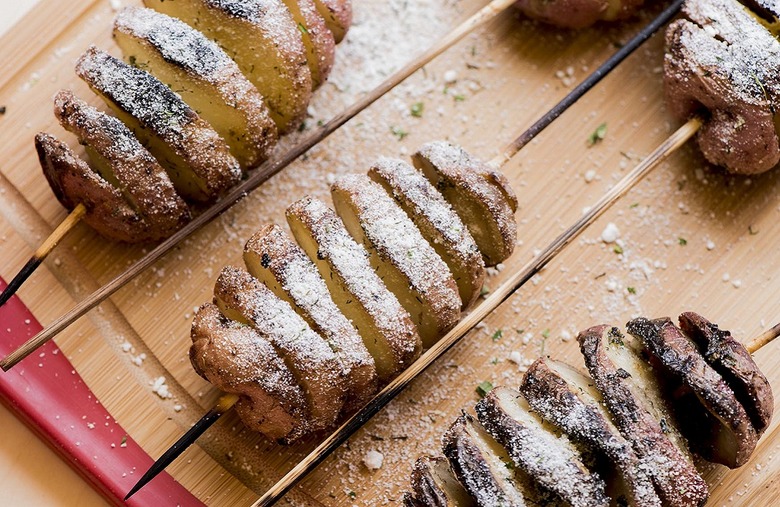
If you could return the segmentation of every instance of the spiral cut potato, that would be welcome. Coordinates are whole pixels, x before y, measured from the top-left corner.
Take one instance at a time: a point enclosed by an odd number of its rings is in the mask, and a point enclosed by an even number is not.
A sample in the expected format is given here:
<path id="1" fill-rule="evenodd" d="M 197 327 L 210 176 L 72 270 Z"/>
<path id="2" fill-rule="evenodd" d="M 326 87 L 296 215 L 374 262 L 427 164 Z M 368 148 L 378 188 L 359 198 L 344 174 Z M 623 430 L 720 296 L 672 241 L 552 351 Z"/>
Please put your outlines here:
<path id="1" fill-rule="evenodd" d="M 342 40 L 351 22 L 351 3 L 347 0 L 255 0 L 251 1 L 201 0 L 145 1 L 150 8 L 130 7 L 121 10 L 114 22 L 114 37 L 124 56 L 124 62 L 93 46 L 80 57 L 75 71 L 107 104 L 117 118 L 101 113 L 64 90 L 55 98 L 55 113 L 65 129 L 74 133 L 85 147 L 92 165 L 86 163 L 49 134 L 37 136 L 36 145 L 45 175 L 60 202 L 69 210 L 82 203 L 86 209 L 85 222 L 107 237 L 128 242 L 156 241 L 170 236 L 192 217 L 185 200 L 195 206 L 214 202 L 241 180 L 243 173 L 268 159 L 281 134 L 297 127 L 304 116 L 313 90 L 327 79 L 333 65 L 335 40 Z"/>
<path id="2" fill-rule="evenodd" d="M 360 407 L 415 360 L 423 349 L 436 343 L 474 303 L 485 275 L 482 256 L 468 230 L 485 230 L 484 240 L 515 243 L 516 239 L 485 225 L 497 222 L 495 216 L 460 212 L 455 204 L 467 195 L 474 208 L 508 210 L 510 220 L 517 200 L 501 174 L 494 171 L 487 178 L 482 165 L 470 156 L 472 163 L 447 167 L 461 182 L 442 196 L 423 174 L 402 161 L 380 159 L 370 170 L 371 176 L 355 174 L 342 176 L 331 186 L 336 212 L 317 199 L 304 197 L 287 208 L 287 220 L 298 245 L 277 224 L 264 225 L 245 245 L 244 258 L 248 271 L 226 267 L 215 286 L 215 301 L 222 314 L 220 325 L 203 326 L 199 323 L 214 321 L 212 304 L 200 308 L 193 327 L 190 357 L 197 372 L 223 390 L 238 394 L 242 402 L 240 415 L 250 427 L 286 443 L 331 425 L 342 415 Z M 256 364 L 258 371 L 272 364 L 274 376 L 285 366 L 303 392 L 302 405 L 291 411 L 289 392 L 277 393 L 264 384 L 260 376 L 243 373 L 246 364 Z M 282 361 L 282 366 L 264 346 L 248 347 L 251 336 L 270 344 Z M 275 406 L 279 424 L 258 411 Z M 462 294 L 453 273 L 467 278 Z M 294 414 L 308 414 L 304 420 L 293 420 Z M 444 240 L 439 250 L 432 244 Z M 450 272 L 448 262 L 458 269 Z M 493 257 L 496 263 L 507 257 Z"/>
<path id="3" fill-rule="evenodd" d="M 780 142 L 778 137 L 780 96 L 780 44 L 767 27 L 767 23 L 735 0 L 691 0 L 684 4 L 685 19 L 677 20 L 669 26 L 666 36 L 667 53 L 664 62 L 666 100 L 671 111 L 680 118 L 686 119 L 696 113 L 705 113 L 706 120 L 697 138 L 700 148 L 709 162 L 723 166 L 733 173 L 750 174 L 761 173 L 777 165 L 780 160 Z"/>
<path id="4" fill-rule="evenodd" d="M 405 495 L 405 506 L 458 506 L 588 505 L 675 506 L 703 506 L 708 496 L 708 487 L 694 465 L 688 446 L 705 459 L 734 468 L 746 463 L 770 417 L 774 398 L 765 378 L 741 343 L 699 315 L 688 311 L 680 316 L 680 329 L 669 319 L 634 319 L 627 324 L 628 336 L 608 325 L 595 326 L 580 333 L 578 339 L 590 377 L 565 364 L 543 357 L 534 362 L 524 375 L 518 392 L 502 386 L 492 389 L 475 407 L 479 422 L 465 411 L 442 437 L 442 449 L 449 465 L 441 458 L 424 456 L 414 466 L 411 479 L 412 491 Z"/>

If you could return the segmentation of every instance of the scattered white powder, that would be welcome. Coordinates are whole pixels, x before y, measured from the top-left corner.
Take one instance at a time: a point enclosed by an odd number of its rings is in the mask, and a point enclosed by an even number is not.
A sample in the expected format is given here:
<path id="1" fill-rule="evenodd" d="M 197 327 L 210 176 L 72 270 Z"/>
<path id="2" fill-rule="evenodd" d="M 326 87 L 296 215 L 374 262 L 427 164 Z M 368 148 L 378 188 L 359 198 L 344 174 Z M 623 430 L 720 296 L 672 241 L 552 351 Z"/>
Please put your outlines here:
<path id="1" fill-rule="evenodd" d="M 590 183 L 596 179 L 597 174 L 595 170 L 587 170 L 584 175 L 584 179 L 586 183 Z"/>
<path id="2" fill-rule="evenodd" d="M 381 468 L 383 463 L 384 458 L 383 454 L 375 450 L 369 450 L 365 455 L 363 461 L 366 467 L 370 470 L 377 470 Z"/>
<path id="3" fill-rule="evenodd" d="M 162 399 L 167 399 L 172 398 L 172 394 L 169 392 L 165 377 L 160 376 L 151 383 L 151 387 L 152 391 L 156 394 Z"/>
<path id="4" fill-rule="evenodd" d="M 443 77 L 446 84 L 451 84 L 456 82 L 457 80 L 457 71 L 451 69 L 445 72 Z"/>
<path id="5" fill-rule="evenodd" d="M 613 243 L 620 237 L 620 232 L 618 228 L 614 223 L 610 222 L 606 226 L 601 235 L 601 238 L 603 242 L 608 244 Z"/>

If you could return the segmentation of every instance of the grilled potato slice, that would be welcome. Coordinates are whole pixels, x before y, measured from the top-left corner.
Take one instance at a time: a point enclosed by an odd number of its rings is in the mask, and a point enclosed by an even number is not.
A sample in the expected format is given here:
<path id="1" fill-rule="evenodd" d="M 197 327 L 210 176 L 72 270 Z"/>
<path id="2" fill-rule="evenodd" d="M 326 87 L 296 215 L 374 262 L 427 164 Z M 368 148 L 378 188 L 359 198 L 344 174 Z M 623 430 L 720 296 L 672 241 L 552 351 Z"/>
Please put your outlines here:
<path id="1" fill-rule="evenodd" d="M 74 154 L 66 144 L 47 133 L 38 133 L 35 138 L 35 146 L 44 175 L 58 200 L 66 209 L 71 210 L 80 203 L 84 205 L 87 211 L 83 220 L 103 236 L 121 241 L 134 242 L 152 239 L 153 235 L 144 219 L 126 201 L 120 191 L 97 174 L 82 160 Z"/>
<path id="2" fill-rule="evenodd" d="M 251 429 L 262 433 L 270 438 L 291 441 L 299 437 L 307 428 L 306 417 L 309 411 L 304 393 L 287 366 L 268 340 L 250 326 L 233 321 L 223 316 L 214 304 L 203 304 L 197 311 L 191 327 L 192 345 L 189 352 L 191 363 L 198 374 L 223 391 L 238 394 L 239 398 L 236 408 L 242 420 Z"/>
<path id="3" fill-rule="evenodd" d="M 543 418 L 562 430 L 573 439 L 583 442 L 607 456 L 620 477 L 624 493 L 623 504 L 639 507 L 662 506 L 661 501 L 655 491 L 652 480 L 631 446 L 611 421 L 611 417 L 604 407 L 602 397 L 589 378 L 567 364 L 539 357 L 524 374 L 520 389 L 531 408 Z"/>
<path id="4" fill-rule="evenodd" d="M 447 266 L 423 237 L 420 232 L 390 196 L 377 184 L 364 175 L 343 176 L 330 187 L 336 210 L 350 234 L 369 251 L 371 265 L 385 284 L 409 313 L 419 332 L 424 347 L 430 347 L 459 320 L 461 303 L 455 281 Z"/>
<path id="5" fill-rule="evenodd" d="M 772 389 L 766 377 L 760 370 L 745 347 L 731 335 L 729 331 L 720 329 L 703 317 L 693 312 L 686 312 L 679 316 L 680 327 L 694 341 L 707 362 L 724 378 L 750 416 L 754 427 L 761 435 L 771 422 L 774 406 Z"/>
<path id="6" fill-rule="evenodd" d="M 303 389 L 309 406 L 309 429 L 313 431 L 330 427 L 336 420 L 343 405 L 345 395 L 344 386 L 344 370 L 336 355 L 325 341 L 285 302 L 279 299 L 261 283 L 244 270 L 228 266 L 223 269 L 217 281 L 214 292 L 217 304 L 224 315 L 236 321 L 249 324 L 273 345 Z"/>
<path id="7" fill-rule="evenodd" d="M 265 99 L 280 133 L 286 133 L 297 127 L 305 115 L 312 91 L 312 77 L 308 66 L 301 33 L 289 11 L 280 0 L 144 0 L 145 5 L 165 14 L 183 21 L 217 42 L 236 63 L 247 78 L 254 84 Z"/>
<path id="8" fill-rule="evenodd" d="M 327 27 L 324 18 L 318 11 L 313 0 L 282 0 L 289 10 L 302 36 L 302 40 L 305 48 L 308 65 L 311 73 L 313 89 L 317 89 L 327 80 L 335 60 L 335 42 L 333 34 Z"/>
<path id="9" fill-rule="evenodd" d="M 267 159 L 277 140 L 277 130 L 262 96 L 241 72 L 235 62 L 212 41 L 185 23 L 153 10 L 137 7 L 126 7 L 115 19 L 113 33 L 126 61 L 147 71 L 176 91 L 228 144 L 231 152 L 243 167 L 254 167 Z"/>
<path id="10" fill-rule="evenodd" d="M 467 226 L 482 254 L 486 265 L 491 266 L 498 264 L 510 256 L 517 241 L 517 228 L 513 214 L 517 204 L 517 199 L 505 179 L 497 172 L 486 167 L 459 147 L 445 142 L 433 142 L 423 146 L 412 158 L 414 164 L 444 196 Z"/>
<path id="11" fill-rule="evenodd" d="M 758 437 L 747 413 L 725 381 L 705 360 L 693 343 L 667 318 L 655 319 L 637 318 L 627 323 L 627 331 L 642 342 L 654 357 L 666 377 L 676 385 L 684 386 L 676 405 L 690 417 L 680 417 L 688 429 L 689 440 L 704 458 L 734 468 L 746 463 L 756 446 Z M 706 412 L 696 409 L 703 408 Z"/>
<path id="12" fill-rule="evenodd" d="M 447 265 L 456 281 L 464 310 L 471 306 L 479 296 L 485 277 L 485 269 L 481 254 L 473 238 L 452 207 L 424 176 L 410 165 L 395 159 L 381 158 L 369 169 L 369 175 L 373 180 L 382 185 L 401 207 L 417 227 L 423 236 Z"/>
<path id="13" fill-rule="evenodd" d="M 479 507 L 493 507 L 498 505 L 516 507 L 523 507 L 533 495 L 531 484 L 516 475 L 511 459 L 499 443 L 469 414 L 463 413 L 455 421 L 442 438 L 443 451 L 449 462 L 453 472 L 468 493 Z"/>
<path id="14" fill-rule="evenodd" d="M 421 349 L 421 339 L 408 313 L 377 276 L 370 264 L 365 250 L 352 239 L 338 216 L 321 201 L 306 196 L 287 208 L 287 220 L 298 243 L 315 264 L 326 283 L 335 303 L 356 328 L 374 359 L 380 383 L 387 383 L 408 366 L 419 356 Z"/>
<path id="15" fill-rule="evenodd" d="M 352 22 L 352 9 L 351 0 L 314 0 L 314 3 L 319 13 L 324 19 L 328 29 L 332 32 L 336 43 L 342 42 Z"/>
<path id="16" fill-rule="evenodd" d="M 665 505 L 684 507 L 702 506 L 709 495 L 707 485 L 692 463 L 685 440 L 680 434 L 677 424 L 670 411 L 668 403 L 661 391 L 652 369 L 638 357 L 631 341 L 616 328 L 605 325 L 590 328 L 580 333 L 578 339 L 587 368 L 623 436 L 631 442 L 635 451 L 652 475 L 654 483 Z"/>
<path id="17" fill-rule="evenodd" d="M 295 242 L 288 237 L 278 225 L 270 224 L 263 227 L 249 239 L 244 248 L 244 260 L 250 273 L 267 286 L 278 297 L 288 302 L 297 313 L 321 336 L 336 353 L 346 372 L 347 410 L 358 408 L 367 402 L 377 391 L 376 369 L 372 358 L 356 330 L 334 303 L 325 283 L 312 262 Z"/>
<path id="18" fill-rule="evenodd" d="M 476 505 L 474 500 L 452 474 L 446 459 L 440 457 L 422 456 L 416 461 L 411 474 L 411 482 L 416 502 L 427 507 L 471 507 Z"/>
<path id="19" fill-rule="evenodd" d="M 551 431 L 551 427 L 543 422 L 532 410 L 520 393 L 512 389 L 504 387 L 497 387 L 492 390 L 477 404 L 476 409 L 479 420 L 488 432 L 504 447 L 514 463 L 542 486 L 558 495 L 561 499 L 573 507 L 584 507 L 609 506 L 609 500 L 604 491 L 604 483 L 598 475 L 591 473 L 583 463 L 581 455 L 570 441 L 563 435 L 558 436 Z"/>
<path id="20" fill-rule="evenodd" d="M 138 137 L 163 166 L 167 169 L 177 191 L 186 198 L 201 202 L 213 201 L 241 179 L 241 170 L 237 160 L 230 154 L 228 146 L 211 127 L 174 92 L 147 72 L 130 66 L 92 45 L 77 61 L 76 72 L 94 91 L 100 95 L 117 115 Z"/>
<path id="21" fill-rule="evenodd" d="M 77 136 L 80 143 L 84 145 L 94 168 L 106 182 L 117 188 L 128 204 L 142 217 L 149 227 L 142 239 L 158 240 L 168 237 L 190 220 L 190 212 L 183 200 L 176 193 L 172 183 L 166 172 L 121 121 L 90 106 L 67 91 L 60 91 L 54 98 L 54 113 L 63 127 Z M 127 236 L 131 235 L 133 231 L 127 230 Z"/>

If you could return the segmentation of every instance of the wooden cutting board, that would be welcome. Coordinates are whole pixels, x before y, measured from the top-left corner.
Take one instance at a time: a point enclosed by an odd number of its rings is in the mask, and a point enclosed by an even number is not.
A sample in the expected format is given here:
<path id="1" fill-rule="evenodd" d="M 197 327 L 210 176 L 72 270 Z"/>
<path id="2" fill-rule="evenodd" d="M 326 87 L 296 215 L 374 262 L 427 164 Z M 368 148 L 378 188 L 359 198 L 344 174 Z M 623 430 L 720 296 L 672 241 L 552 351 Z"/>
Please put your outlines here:
<path id="1" fill-rule="evenodd" d="M 780 205 L 778 171 L 754 178 L 733 177 L 707 165 L 691 143 L 653 172 L 538 275 L 411 385 L 287 497 L 294 505 L 398 505 L 412 464 L 420 453 L 438 451 L 440 436 L 461 410 L 478 400 L 474 388 L 481 381 L 517 386 L 523 366 L 542 353 L 581 365 L 574 339 L 577 330 L 601 323 L 622 324 L 635 315 L 662 316 L 695 309 L 747 340 L 780 319 L 775 296 L 780 290 L 778 244 Z M 240 263 L 242 244 L 262 222 L 283 222 L 283 208 L 306 193 L 327 198 L 328 184 L 338 173 L 365 171 L 378 155 L 405 157 L 425 141 L 448 138 L 486 160 L 556 102 L 649 19 L 573 32 L 537 25 L 508 12 L 430 64 L 250 196 L 188 240 L 106 303 L 60 335 L 56 341 L 94 393 L 134 440 L 155 458 L 220 395 L 193 372 L 186 359 L 193 308 L 211 299 L 212 286 L 222 265 Z M 664 111 L 662 81 L 663 36 L 656 36 L 507 165 L 506 172 L 520 196 L 518 247 L 510 260 L 487 279 L 494 288 L 547 244 L 679 124 Z M 73 74 L 73 61 L 92 43 L 119 54 L 110 37 L 113 2 L 43 0 L 29 16 L 0 40 L 0 103 L 7 111 L 0 119 L 1 276 L 9 280 L 65 213 L 42 178 L 31 140 L 42 129 L 72 141 L 57 124 L 51 110 L 51 95 L 66 87 L 95 104 L 100 103 Z M 485 3 L 479 0 L 432 0 L 425 2 L 362 0 L 355 3 L 355 26 L 339 49 L 332 80 L 318 91 L 311 107 L 308 129 L 335 114 Z M 317 438 L 284 448 L 249 433 L 233 415 L 222 421 L 168 470 L 190 491 L 208 505 L 248 505 L 315 446 Z M 82 224 L 71 234 L 18 294 L 44 326 L 144 254 L 149 247 L 107 243 Z M 738 470 L 703 466 L 712 491 L 710 505 L 768 505 L 775 491 L 777 424 L 770 426 L 751 462 Z M 780 384 L 776 343 L 755 355 L 775 386 Z M 620 230 L 620 248 L 601 242 L 601 233 L 609 222 Z M 363 461 L 367 451 L 378 451 L 385 457 L 380 470 L 368 470 Z M 162 399 L 151 387 L 161 376 L 173 397 Z M 606 139 L 590 147 L 589 135 L 605 122 Z M 411 115 L 414 104 L 423 104 L 421 117 Z"/>

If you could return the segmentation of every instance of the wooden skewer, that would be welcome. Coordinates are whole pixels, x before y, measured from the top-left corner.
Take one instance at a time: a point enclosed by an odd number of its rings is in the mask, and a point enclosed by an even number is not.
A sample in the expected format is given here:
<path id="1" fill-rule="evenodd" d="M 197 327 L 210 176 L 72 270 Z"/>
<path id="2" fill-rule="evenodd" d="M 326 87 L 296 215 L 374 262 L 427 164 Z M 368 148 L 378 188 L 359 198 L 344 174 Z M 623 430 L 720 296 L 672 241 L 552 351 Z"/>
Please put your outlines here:
<path id="1" fill-rule="evenodd" d="M 15 293 L 44 260 L 66 234 L 83 218 L 86 213 L 86 207 L 80 202 L 39 247 L 27 262 L 7 286 L 0 296 L 0 306 L 4 305 Z"/>
<path id="2" fill-rule="evenodd" d="M 682 4 L 682 0 L 677 0 L 609 58 L 551 109 L 513 141 L 506 146 L 501 154 L 488 163 L 495 168 L 500 168 L 515 155 L 529 142 L 540 133 L 589 90 L 594 86 L 659 29 L 673 17 Z M 239 400 L 234 394 L 224 394 L 214 407 L 158 459 L 126 496 L 126 500 L 162 471 L 201 436 L 219 417 L 230 409 Z M 507 283 L 498 290 L 509 290 L 507 297 L 527 280 L 523 280 L 513 289 Z M 489 298 L 479 308 L 486 307 L 486 315 L 494 310 L 500 302 L 491 307 Z M 455 340 L 459 339 L 484 317 L 471 323 Z M 428 365 L 426 364 L 405 383 L 400 387 L 399 391 Z M 369 417 L 395 396 L 396 392 L 382 403 Z M 378 393 L 372 401 L 382 398 L 386 389 Z M 361 419 L 360 425 L 368 419 Z M 696 126 L 691 135 L 699 128 Z M 550 258 L 558 253 L 559 248 Z M 581 227 L 586 228 L 589 223 Z M 220 413 L 215 417 L 216 412 Z"/>
<path id="3" fill-rule="evenodd" d="M 221 417 L 225 413 L 229 411 L 237 402 L 239 399 L 238 395 L 232 394 L 224 394 L 219 399 L 215 406 L 211 409 L 198 421 L 172 446 L 158 459 L 127 494 L 123 499 L 126 501 L 161 472 L 187 448 Z"/>
<path id="4" fill-rule="evenodd" d="M 277 159 L 267 161 L 252 172 L 247 179 L 219 201 L 149 252 L 132 266 L 97 290 L 6 357 L 0 363 L 2 370 L 7 371 L 89 311 L 124 286 L 183 240 L 228 209 L 237 202 L 332 133 L 401 82 L 475 29 L 489 22 L 513 4 L 515 0 L 494 0 L 465 21 L 408 64 L 397 71 L 347 109 L 317 129 Z"/>

